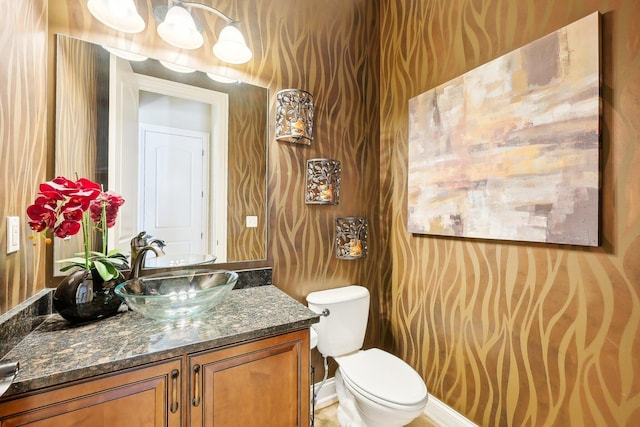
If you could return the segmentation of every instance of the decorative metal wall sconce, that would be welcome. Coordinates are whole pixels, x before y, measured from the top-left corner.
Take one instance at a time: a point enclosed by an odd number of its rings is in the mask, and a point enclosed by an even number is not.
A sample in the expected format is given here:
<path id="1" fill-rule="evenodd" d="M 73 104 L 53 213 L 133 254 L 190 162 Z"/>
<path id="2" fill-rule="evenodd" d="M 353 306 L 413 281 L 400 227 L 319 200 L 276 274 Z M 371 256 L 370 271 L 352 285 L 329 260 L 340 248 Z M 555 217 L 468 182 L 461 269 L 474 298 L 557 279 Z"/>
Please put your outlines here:
<path id="1" fill-rule="evenodd" d="M 340 161 L 326 158 L 313 159 L 307 160 L 306 175 L 306 181 L 305 204 L 325 204 L 334 205 L 339 203 L 339 196 L 341 176 L 341 165 Z"/>
<path id="2" fill-rule="evenodd" d="M 351 260 L 366 257 L 368 251 L 367 244 L 367 222 L 365 218 L 359 217 L 336 218 L 336 258 Z"/>
<path id="3" fill-rule="evenodd" d="M 307 91 L 296 89 L 286 89 L 279 91 L 276 95 L 276 127 L 275 134 L 276 140 L 285 142 L 310 145 L 312 140 L 313 120 L 314 115 L 313 96 Z"/>

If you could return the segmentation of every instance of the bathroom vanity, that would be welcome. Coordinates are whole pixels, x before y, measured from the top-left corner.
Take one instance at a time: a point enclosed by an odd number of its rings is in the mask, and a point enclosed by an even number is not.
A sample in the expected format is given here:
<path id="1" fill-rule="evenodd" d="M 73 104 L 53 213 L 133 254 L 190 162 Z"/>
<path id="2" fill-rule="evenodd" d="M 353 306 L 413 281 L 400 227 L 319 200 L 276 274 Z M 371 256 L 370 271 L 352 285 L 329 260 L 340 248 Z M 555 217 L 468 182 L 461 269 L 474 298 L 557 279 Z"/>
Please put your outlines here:
<path id="1" fill-rule="evenodd" d="M 56 314 L 52 314 L 7 353 L 0 362 L 19 361 L 21 369 L 13 385 L 0 400 L 0 426 L 31 424 L 42 426 L 76 425 L 105 426 L 133 425 L 138 426 L 307 426 L 309 422 L 309 326 L 318 321 L 318 316 L 274 286 L 269 285 L 231 291 L 229 297 L 213 310 L 196 319 L 173 322 L 161 322 L 145 318 L 133 312 L 126 312 L 85 325 L 73 326 Z"/>

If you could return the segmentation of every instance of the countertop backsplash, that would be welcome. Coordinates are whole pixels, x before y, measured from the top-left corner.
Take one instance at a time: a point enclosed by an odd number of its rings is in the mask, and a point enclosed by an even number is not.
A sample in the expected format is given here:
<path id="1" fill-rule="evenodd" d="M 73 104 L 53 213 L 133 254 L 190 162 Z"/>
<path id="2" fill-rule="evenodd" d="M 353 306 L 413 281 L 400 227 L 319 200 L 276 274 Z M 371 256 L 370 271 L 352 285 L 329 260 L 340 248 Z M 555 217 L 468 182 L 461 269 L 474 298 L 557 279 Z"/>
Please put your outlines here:
<path id="1" fill-rule="evenodd" d="M 45 320 L 53 312 L 52 303 L 52 299 L 53 289 L 43 289 L 20 304 L 0 316 L 0 359 Z"/>

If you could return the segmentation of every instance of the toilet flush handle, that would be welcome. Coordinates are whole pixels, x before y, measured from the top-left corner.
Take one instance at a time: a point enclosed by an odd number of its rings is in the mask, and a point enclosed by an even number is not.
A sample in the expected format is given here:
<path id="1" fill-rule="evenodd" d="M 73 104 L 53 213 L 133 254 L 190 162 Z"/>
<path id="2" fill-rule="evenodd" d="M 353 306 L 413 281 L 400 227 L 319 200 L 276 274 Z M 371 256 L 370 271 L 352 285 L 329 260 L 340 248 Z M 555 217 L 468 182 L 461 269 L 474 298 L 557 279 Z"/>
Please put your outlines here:
<path id="1" fill-rule="evenodd" d="M 326 308 L 320 313 L 319 314 L 324 317 L 328 317 L 330 314 L 330 310 L 327 308 Z"/>

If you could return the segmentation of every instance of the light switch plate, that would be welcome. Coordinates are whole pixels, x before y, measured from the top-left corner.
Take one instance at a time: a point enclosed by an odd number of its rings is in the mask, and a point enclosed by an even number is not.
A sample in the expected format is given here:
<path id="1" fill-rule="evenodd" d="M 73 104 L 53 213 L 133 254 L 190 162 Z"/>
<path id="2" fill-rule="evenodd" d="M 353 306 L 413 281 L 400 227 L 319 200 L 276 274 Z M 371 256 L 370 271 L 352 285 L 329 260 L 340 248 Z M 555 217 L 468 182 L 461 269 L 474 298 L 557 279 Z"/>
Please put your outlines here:
<path id="1" fill-rule="evenodd" d="M 16 216 L 7 216 L 6 226 L 7 234 L 6 238 L 7 244 L 7 254 L 13 253 L 18 251 L 20 247 L 20 218 Z"/>
<path id="2" fill-rule="evenodd" d="M 258 217 L 256 216 L 246 216 L 246 227 L 249 228 L 254 228 L 258 226 Z"/>

